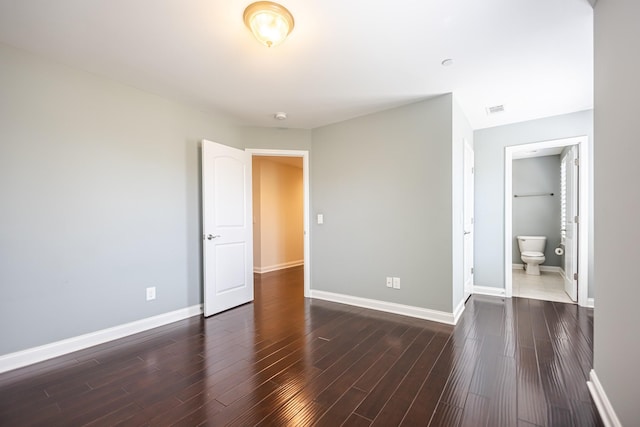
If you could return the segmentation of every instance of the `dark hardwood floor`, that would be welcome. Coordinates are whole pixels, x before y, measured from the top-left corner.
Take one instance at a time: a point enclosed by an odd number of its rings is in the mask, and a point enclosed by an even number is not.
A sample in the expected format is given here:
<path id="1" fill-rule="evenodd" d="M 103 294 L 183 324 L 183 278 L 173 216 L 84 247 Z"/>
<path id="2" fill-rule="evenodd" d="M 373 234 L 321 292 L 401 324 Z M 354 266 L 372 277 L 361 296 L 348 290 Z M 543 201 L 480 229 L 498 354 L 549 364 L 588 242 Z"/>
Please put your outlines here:
<path id="1" fill-rule="evenodd" d="M 319 426 L 587 426 L 602 425 L 585 383 L 592 364 L 593 311 L 573 305 L 517 298 L 472 297 L 456 327 L 302 297 L 302 268 L 297 268 L 256 276 L 256 301 L 207 319 L 193 318 L 0 375 L 0 426 L 160 425 Z"/>

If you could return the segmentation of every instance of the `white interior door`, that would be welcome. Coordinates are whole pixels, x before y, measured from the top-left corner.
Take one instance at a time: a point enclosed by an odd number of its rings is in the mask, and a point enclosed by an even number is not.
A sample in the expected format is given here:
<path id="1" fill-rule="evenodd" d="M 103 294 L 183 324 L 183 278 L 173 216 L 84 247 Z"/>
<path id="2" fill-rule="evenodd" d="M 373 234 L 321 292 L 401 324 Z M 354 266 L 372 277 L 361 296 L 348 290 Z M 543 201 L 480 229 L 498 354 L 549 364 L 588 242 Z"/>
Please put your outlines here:
<path id="1" fill-rule="evenodd" d="M 465 142 L 464 161 L 464 255 L 464 298 L 465 300 L 471 295 L 474 282 L 474 188 L 474 151 L 467 142 Z"/>
<path id="2" fill-rule="evenodd" d="M 566 187 L 566 217 L 565 228 L 566 232 L 564 246 L 565 244 L 565 263 L 564 267 L 565 275 L 565 291 L 573 301 L 577 301 L 578 285 L 578 229 L 579 225 L 575 218 L 578 216 L 578 182 L 577 147 L 573 146 L 566 154 L 562 161 L 564 162 L 566 177 L 565 183 Z"/>
<path id="3" fill-rule="evenodd" d="M 251 155 L 244 151 L 205 140 L 202 144 L 203 233 L 204 315 L 209 316 L 253 300 L 253 247 L 252 240 Z"/>

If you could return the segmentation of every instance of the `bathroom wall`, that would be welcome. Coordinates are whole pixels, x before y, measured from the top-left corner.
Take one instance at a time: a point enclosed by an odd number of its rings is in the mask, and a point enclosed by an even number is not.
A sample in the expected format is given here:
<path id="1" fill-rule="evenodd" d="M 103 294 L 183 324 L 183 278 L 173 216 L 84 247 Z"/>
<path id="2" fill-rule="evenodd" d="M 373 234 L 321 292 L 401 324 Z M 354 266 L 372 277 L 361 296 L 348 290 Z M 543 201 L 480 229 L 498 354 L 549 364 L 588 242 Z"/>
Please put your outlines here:
<path id="1" fill-rule="evenodd" d="M 523 235 L 539 235 L 548 237 L 545 252 L 545 266 L 562 266 L 562 258 L 554 253 L 554 249 L 560 245 L 560 218 L 561 214 L 560 191 L 560 155 L 553 155 L 513 160 L 512 167 L 512 180 L 513 195 L 520 195 L 544 193 L 544 196 L 524 197 L 514 197 L 512 204 L 512 229 L 513 235 L 512 258 L 514 264 L 522 264 L 516 236 Z M 554 196 L 548 196 L 551 192 Z"/>

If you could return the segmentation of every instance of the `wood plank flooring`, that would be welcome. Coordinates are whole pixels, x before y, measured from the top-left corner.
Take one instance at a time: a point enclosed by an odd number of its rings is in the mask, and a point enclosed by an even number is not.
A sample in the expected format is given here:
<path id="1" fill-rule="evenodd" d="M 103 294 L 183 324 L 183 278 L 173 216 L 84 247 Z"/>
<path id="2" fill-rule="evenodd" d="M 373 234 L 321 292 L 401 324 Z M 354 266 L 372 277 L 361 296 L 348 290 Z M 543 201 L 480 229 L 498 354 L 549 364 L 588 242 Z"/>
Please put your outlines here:
<path id="1" fill-rule="evenodd" d="M 295 268 L 256 276 L 256 301 L 207 319 L 196 317 L 0 375 L 0 426 L 108 426 L 115 425 L 202 426 L 310 426 L 602 426 L 585 384 L 592 365 L 593 310 L 574 305 L 518 298 L 472 297 L 456 327 L 317 300 L 305 299 L 302 294 L 302 268 Z"/>

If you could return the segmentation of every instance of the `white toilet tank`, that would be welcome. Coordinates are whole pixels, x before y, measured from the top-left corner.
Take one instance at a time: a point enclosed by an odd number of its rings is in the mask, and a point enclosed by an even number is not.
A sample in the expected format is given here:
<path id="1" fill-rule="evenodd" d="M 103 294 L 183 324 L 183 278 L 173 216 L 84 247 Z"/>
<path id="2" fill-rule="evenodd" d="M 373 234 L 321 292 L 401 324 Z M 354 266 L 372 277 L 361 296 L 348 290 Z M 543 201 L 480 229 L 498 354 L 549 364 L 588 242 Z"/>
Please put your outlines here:
<path id="1" fill-rule="evenodd" d="M 526 252 L 538 252 L 543 253 L 546 245 L 546 236 L 517 236 L 518 244 L 521 253 Z"/>

